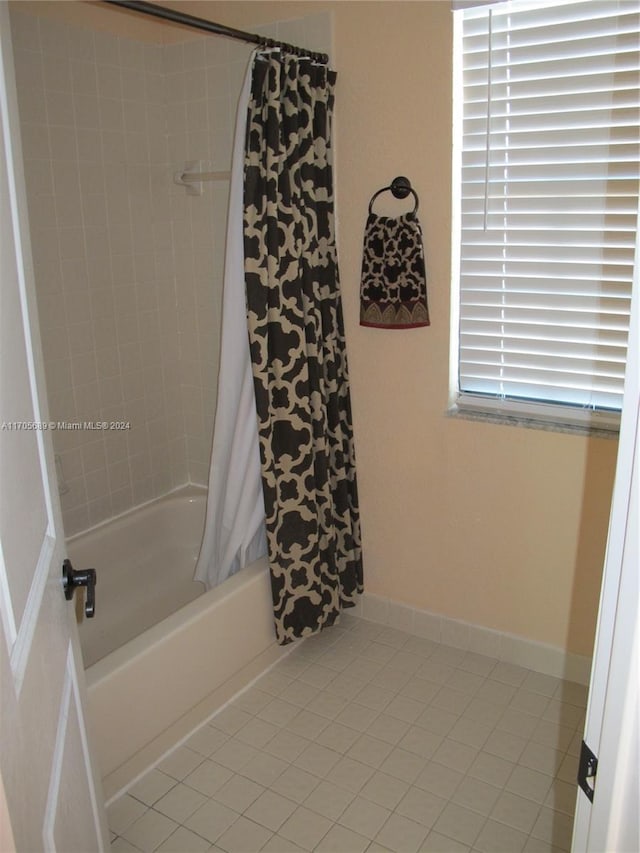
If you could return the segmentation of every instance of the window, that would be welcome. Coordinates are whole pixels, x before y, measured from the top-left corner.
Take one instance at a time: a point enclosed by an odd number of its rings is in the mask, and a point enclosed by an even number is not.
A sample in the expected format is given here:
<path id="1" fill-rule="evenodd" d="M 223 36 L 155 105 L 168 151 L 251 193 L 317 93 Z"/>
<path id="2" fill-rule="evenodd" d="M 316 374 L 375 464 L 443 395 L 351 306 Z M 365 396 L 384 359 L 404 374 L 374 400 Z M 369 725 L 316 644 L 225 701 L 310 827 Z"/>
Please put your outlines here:
<path id="1" fill-rule="evenodd" d="M 454 277 L 460 291 L 455 322 L 457 409 L 593 427 L 617 428 L 622 399 L 639 197 L 640 18 L 637 0 L 588 0 L 581 2 L 514 0 L 455 11 L 455 68 L 456 126 L 454 130 Z"/>

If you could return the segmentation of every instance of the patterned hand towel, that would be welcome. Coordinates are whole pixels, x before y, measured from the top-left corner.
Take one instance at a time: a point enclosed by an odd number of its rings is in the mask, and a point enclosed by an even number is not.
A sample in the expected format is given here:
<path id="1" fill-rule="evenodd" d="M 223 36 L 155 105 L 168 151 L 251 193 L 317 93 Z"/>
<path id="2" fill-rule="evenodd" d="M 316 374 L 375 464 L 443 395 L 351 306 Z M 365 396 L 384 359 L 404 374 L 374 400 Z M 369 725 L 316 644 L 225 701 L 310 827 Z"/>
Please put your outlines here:
<path id="1" fill-rule="evenodd" d="M 430 325 L 427 297 L 425 263 L 421 227 L 415 211 L 395 218 L 379 216 L 370 212 L 365 228 L 360 299 L 360 326 L 395 329 L 421 327 Z"/>

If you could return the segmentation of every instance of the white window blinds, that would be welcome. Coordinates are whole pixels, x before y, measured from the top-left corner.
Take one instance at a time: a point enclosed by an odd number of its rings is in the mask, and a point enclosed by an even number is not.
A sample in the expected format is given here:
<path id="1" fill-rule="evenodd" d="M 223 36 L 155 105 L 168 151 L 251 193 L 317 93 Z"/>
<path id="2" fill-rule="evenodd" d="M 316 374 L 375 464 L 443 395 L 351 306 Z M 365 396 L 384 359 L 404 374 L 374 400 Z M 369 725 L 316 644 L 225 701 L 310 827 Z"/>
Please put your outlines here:
<path id="1" fill-rule="evenodd" d="M 479 396 L 609 411 L 621 409 L 639 196 L 640 20 L 638 0 L 587 0 L 583 2 L 513 2 L 456 11 L 462 101 L 459 216 L 460 228 L 459 259 L 459 405 L 477 403 Z"/>

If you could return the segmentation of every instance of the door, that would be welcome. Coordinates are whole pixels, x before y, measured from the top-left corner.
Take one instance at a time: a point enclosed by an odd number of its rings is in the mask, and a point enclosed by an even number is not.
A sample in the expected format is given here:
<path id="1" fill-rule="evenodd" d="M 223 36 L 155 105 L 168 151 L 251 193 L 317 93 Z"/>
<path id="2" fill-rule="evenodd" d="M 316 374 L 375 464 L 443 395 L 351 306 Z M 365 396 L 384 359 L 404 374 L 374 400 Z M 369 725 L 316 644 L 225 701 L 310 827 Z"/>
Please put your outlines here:
<path id="1" fill-rule="evenodd" d="M 639 612 L 639 526 L 640 510 L 638 500 L 640 377 L 640 354 L 639 331 L 640 300 L 639 285 L 640 241 L 637 246 L 625 388 L 618 455 L 586 721 L 584 741 L 598 761 L 595 778 L 588 785 L 593 800 L 582 790 L 578 790 L 572 849 L 577 853 L 636 853 L 640 850 L 639 783 L 640 762 L 639 647 L 640 641 Z"/>
<path id="2" fill-rule="evenodd" d="M 0 593 L 0 699 L 2 736 L 0 740 L 0 837 L 4 846 L 14 844 L 19 853 L 56 850 L 62 853 L 91 853 L 108 847 L 101 788 L 92 763 L 85 725 L 83 674 L 72 605 L 65 603 L 61 574 L 65 546 L 54 472 L 52 443 L 48 429 L 27 222 L 8 9 L 5 0 L 0 0 Z"/>

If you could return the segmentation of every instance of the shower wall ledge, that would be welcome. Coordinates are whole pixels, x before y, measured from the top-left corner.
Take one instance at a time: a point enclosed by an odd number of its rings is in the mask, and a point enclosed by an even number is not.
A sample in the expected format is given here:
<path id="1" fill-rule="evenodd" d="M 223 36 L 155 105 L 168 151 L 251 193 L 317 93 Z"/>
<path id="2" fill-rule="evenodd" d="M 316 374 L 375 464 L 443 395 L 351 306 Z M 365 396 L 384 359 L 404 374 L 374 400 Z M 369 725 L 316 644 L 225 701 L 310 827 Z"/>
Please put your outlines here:
<path id="1" fill-rule="evenodd" d="M 533 670 L 540 673 L 586 685 L 590 683 L 591 657 L 570 653 L 559 647 L 449 617 L 425 610 L 411 607 L 374 594 L 364 592 L 354 610 L 348 611 L 363 618 L 463 650 L 472 652 Z"/>

